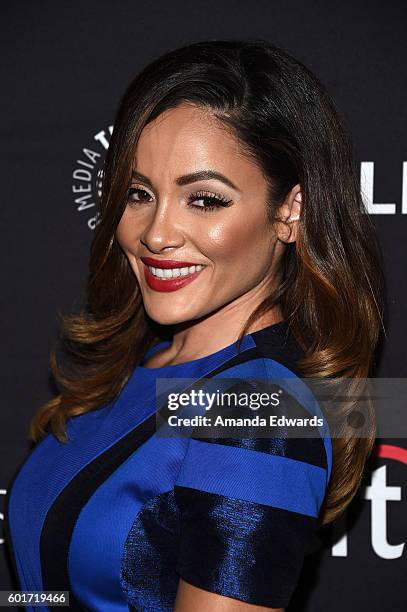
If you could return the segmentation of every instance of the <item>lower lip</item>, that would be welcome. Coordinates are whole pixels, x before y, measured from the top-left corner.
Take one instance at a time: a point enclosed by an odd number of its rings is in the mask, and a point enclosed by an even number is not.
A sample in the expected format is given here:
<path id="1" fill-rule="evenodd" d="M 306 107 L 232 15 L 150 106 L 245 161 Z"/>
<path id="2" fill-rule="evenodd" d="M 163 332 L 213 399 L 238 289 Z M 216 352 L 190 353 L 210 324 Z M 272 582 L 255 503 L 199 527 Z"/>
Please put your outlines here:
<path id="1" fill-rule="evenodd" d="M 202 272 L 204 268 L 194 273 L 189 274 L 184 276 L 177 277 L 172 279 L 162 279 L 157 277 L 152 274 L 147 266 L 143 263 L 144 269 L 144 275 L 148 286 L 152 289 L 156 291 L 165 292 L 170 292 L 175 291 L 189 284 Z"/>

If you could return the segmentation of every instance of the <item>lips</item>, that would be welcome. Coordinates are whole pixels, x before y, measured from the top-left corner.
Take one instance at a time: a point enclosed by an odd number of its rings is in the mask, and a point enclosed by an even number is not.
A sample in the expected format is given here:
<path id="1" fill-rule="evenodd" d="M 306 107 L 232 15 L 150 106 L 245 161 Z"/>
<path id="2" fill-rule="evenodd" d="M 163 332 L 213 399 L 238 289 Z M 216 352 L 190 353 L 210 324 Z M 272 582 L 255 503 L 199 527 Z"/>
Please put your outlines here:
<path id="1" fill-rule="evenodd" d="M 161 292 L 173 292 L 184 287 L 195 280 L 204 269 L 205 268 L 187 275 L 171 278 L 160 278 L 153 275 L 147 265 L 144 265 L 144 277 L 147 284 L 150 289 Z"/>

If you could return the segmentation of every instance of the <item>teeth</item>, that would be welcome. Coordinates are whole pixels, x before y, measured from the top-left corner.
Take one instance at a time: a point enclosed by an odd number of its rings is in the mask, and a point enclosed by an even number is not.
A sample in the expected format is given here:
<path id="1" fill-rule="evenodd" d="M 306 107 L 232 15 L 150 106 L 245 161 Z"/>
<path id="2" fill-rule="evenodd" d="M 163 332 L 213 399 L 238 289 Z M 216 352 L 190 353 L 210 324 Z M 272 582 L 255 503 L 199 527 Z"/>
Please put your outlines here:
<path id="1" fill-rule="evenodd" d="M 170 279 L 191 274 L 201 270 L 206 266 L 200 265 L 196 265 L 188 267 L 176 268 L 172 269 L 156 268 L 149 266 L 148 267 L 151 273 L 155 276 L 159 278 Z"/>

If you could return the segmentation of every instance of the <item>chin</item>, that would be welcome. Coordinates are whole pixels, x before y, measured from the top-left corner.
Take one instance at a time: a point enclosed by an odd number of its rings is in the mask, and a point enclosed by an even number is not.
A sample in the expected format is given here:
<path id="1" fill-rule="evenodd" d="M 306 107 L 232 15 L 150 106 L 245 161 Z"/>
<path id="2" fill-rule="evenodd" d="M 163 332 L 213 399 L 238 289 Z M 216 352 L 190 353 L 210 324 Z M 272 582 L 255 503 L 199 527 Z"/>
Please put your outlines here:
<path id="1" fill-rule="evenodd" d="M 173 309 L 169 308 L 166 311 L 162 308 L 157 309 L 146 307 L 145 309 L 149 317 L 157 323 L 163 325 L 174 325 L 186 322 L 193 319 L 198 317 L 192 315 L 190 312 L 180 312 L 178 315 Z"/>

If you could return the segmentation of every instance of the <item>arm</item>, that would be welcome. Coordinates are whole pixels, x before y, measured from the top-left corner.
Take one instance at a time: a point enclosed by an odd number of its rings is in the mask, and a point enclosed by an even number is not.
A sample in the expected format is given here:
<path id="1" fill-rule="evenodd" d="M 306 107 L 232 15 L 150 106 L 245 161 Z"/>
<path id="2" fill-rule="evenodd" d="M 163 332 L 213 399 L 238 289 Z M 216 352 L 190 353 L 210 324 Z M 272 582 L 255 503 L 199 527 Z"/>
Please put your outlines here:
<path id="1" fill-rule="evenodd" d="M 189 612 L 192 610 L 196 612 L 284 612 L 286 608 L 272 608 L 255 605 L 200 589 L 185 581 L 181 577 L 179 584 L 175 603 L 174 612 Z"/>
<path id="2" fill-rule="evenodd" d="M 192 437 L 174 487 L 174 497 L 180 513 L 180 545 L 175 569 L 180 579 L 175 611 L 179 612 L 234 611 L 285 611 L 298 582 L 304 558 L 315 534 L 319 512 L 327 486 L 327 454 L 323 440 L 317 430 L 312 437 L 296 437 L 294 432 L 289 436 L 284 428 L 275 428 L 270 436 L 259 438 L 255 436 L 212 438 Z M 282 412 L 301 417 L 309 415 L 308 411 L 291 396 L 281 406 Z"/>

